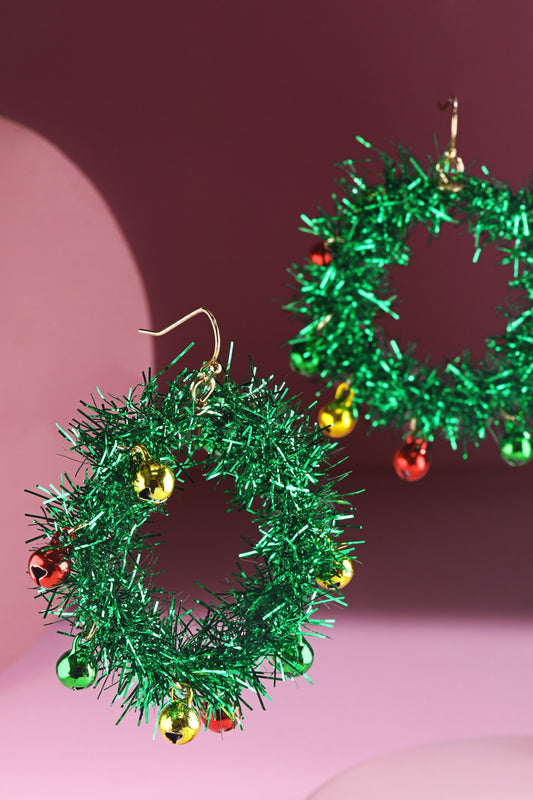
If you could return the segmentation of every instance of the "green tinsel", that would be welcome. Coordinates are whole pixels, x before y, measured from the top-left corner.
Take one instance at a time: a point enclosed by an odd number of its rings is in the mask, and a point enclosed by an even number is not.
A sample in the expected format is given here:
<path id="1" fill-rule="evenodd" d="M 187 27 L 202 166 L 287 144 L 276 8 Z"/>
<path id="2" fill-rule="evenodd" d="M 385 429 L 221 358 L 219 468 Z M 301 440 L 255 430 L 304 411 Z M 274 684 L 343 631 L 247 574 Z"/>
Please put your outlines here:
<path id="1" fill-rule="evenodd" d="M 151 707 L 163 706 L 175 681 L 192 686 L 196 703 L 242 711 L 244 689 L 252 689 L 260 699 L 268 696 L 264 682 L 284 679 L 283 662 L 290 667 L 291 651 L 301 635 L 323 636 L 314 626 L 332 627 L 333 621 L 316 616 L 325 603 L 345 604 L 340 592 L 320 590 L 314 578 L 332 571 L 336 557 L 331 545 L 353 518 L 353 507 L 336 488 L 339 478 L 332 477 L 332 446 L 308 420 L 308 410 L 301 414 L 285 387 L 257 377 L 253 369 L 248 380 L 238 385 L 227 375 L 217 385 L 205 412 L 198 414 L 190 395 L 191 382 L 199 374 L 185 369 L 160 392 L 157 376 L 143 376 L 143 383 L 121 398 L 102 394 L 83 405 L 68 430 L 59 429 L 80 459 L 81 484 L 63 474 L 59 486 L 39 487 L 43 513 L 31 516 L 46 541 L 58 535 L 60 544 L 70 548 L 71 573 L 66 581 L 53 589 L 39 589 L 39 595 L 46 603 L 44 618 L 54 616 L 70 622 L 71 633 L 97 631 L 84 645 L 98 667 L 96 686 L 114 701 L 120 700 L 124 714 L 132 708 L 145 720 Z M 155 459 L 168 465 L 175 472 L 177 485 L 198 473 L 215 482 L 229 477 L 234 482 L 229 506 L 249 511 L 258 527 L 258 541 L 240 556 L 238 569 L 222 592 L 211 592 L 212 604 L 201 602 L 192 610 L 164 590 L 153 587 L 153 551 L 159 539 L 144 526 L 153 513 L 166 513 L 165 508 L 138 500 L 131 486 L 132 460 L 129 449 L 141 442 Z M 356 542 L 342 542 L 343 552 L 351 553 Z M 66 530 L 87 523 L 71 539 Z"/>
<path id="2" fill-rule="evenodd" d="M 447 439 L 454 449 L 471 441 L 477 446 L 494 424 L 520 431 L 531 427 L 533 413 L 533 196 L 530 186 L 517 192 L 490 177 L 485 167 L 483 179 L 468 173 L 454 177 L 461 185 L 458 192 L 443 191 L 433 162 L 425 169 L 402 147 L 397 160 L 377 150 L 358 136 L 356 141 L 378 154 L 374 158 L 342 162 L 343 176 L 338 182 L 342 193 L 333 197 L 335 208 L 333 216 L 301 217 L 307 226 L 303 230 L 325 241 L 333 261 L 324 267 L 310 262 L 291 271 L 297 283 L 297 295 L 286 307 L 306 322 L 291 344 L 296 345 L 328 385 L 347 379 L 355 393 L 354 402 L 367 404 L 366 418 L 375 426 L 394 426 L 402 429 L 413 418 L 419 435 L 431 441 L 437 434 Z M 435 368 L 416 359 L 414 344 L 402 351 L 395 340 L 389 340 L 379 322 L 385 313 L 399 319 L 395 296 L 389 286 L 391 265 L 407 265 L 411 254 L 406 241 L 414 225 L 422 224 L 435 238 L 444 224 L 465 225 L 474 240 L 473 262 L 477 261 L 483 248 L 493 242 L 501 254 L 501 264 L 511 265 L 510 288 L 522 290 L 516 306 L 498 309 L 506 319 L 505 333 L 487 338 L 485 360 L 475 364 L 467 352 Z M 378 165 L 383 177 L 379 186 L 368 182 L 358 163 Z"/>

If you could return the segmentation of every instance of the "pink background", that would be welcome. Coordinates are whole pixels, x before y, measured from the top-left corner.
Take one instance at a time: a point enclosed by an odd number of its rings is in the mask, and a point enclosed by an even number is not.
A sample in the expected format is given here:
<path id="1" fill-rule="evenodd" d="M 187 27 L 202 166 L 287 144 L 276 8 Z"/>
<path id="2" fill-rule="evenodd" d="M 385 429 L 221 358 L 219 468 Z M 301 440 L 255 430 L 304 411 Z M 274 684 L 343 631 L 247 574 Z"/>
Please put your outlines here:
<path id="1" fill-rule="evenodd" d="M 528 85 L 532 8 L 521 2 L 393 2 L 153 3 L 120 0 L 88 3 L 19 1 L 1 12 L 0 113 L 28 127 L 0 122 L 0 260 L 2 275 L 4 554 L 1 627 L 0 726 L 6 795 L 53 798 L 66 787 L 80 796 L 142 797 L 178 788 L 190 798 L 304 798 L 341 771 L 394 750 L 453 738 L 533 735 L 531 588 L 531 466 L 516 471 L 502 465 L 494 444 L 486 443 L 465 464 L 438 443 L 430 475 L 419 485 L 405 486 L 391 473 L 390 460 L 399 439 L 393 431 L 366 437 L 360 424 L 345 447 L 353 473 L 344 488 L 367 488 L 357 501 L 367 543 L 332 641 L 319 644 L 310 686 L 304 681 L 278 688 L 268 711 L 246 715 L 246 730 L 220 739 L 205 733 L 187 748 L 173 749 L 131 723 L 115 728 L 116 713 L 91 692 L 70 694 L 56 683 L 53 666 L 64 645 L 52 631 L 45 632 L 23 572 L 30 530 L 22 516 L 37 507 L 22 488 L 57 480 L 65 464 L 54 421 L 65 422 L 95 386 L 125 392 L 151 359 L 150 343 L 134 333 L 141 324 L 162 326 L 201 304 L 213 309 L 220 323 L 225 354 L 230 340 L 237 341 L 235 375 L 244 376 L 249 352 L 263 375 L 274 373 L 311 402 L 316 387 L 289 372 L 283 342 L 298 330 L 276 301 L 288 299 L 286 266 L 305 257 L 309 243 L 298 231 L 299 214 L 327 204 L 333 187 L 332 162 L 362 155 L 352 138 L 357 132 L 384 149 L 401 140 L 421 158 L 434 151 L 433 134 L 446 145 L 450 119 L 435 106 L 452 92 L 460 96 L 459 149 L 467 163 L 486 164 L 494 175 L 517 187 L 528 179 L 531 131 Z M 483 336 L 502 327 L 493 306 L 503 301 L 508 275 L 485 255 L 475 267 L 469 263 L 472 241 L 447 229 L 430 250 L 415 231 L 412 266 L 395 277 L 405 302 L 395 334 L 440 360 L 468 347 L 480 356 Z M 230 571 L 248 522 L 223 513 L 223 497 L 199 482 L 173 501 L 161 560 L 168 589 L 194 592 L 194 579 L 215 583 Z M 211 349 L 209 326 L 198 320 L 157 345 L 152 361 L 159 367 L 193 337 L 198 343 L 188 362 L 196 365 Z M 461 747 L 445 751 L 446 764 L 462 769 Z M 511 758 L 487 745 L 486 760 Z M 391 798 L 398 775 L 389 767 Z"/>

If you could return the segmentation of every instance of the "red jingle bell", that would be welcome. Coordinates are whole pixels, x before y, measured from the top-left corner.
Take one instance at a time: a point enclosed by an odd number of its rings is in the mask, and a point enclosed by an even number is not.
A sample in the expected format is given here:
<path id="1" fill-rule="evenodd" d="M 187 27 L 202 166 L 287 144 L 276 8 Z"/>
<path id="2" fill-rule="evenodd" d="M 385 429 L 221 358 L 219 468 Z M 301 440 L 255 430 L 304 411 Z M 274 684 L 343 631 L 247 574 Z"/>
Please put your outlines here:
<path id="1" fill-rule="evenodd" d="M 213 709 L 208 713 L 206 704 L 199 713 L 200 718 L 205 726 L 207 719 L 207 729 L 217 733 L 223 733 L 232 730 L 236 727 L 240 713 L 235 709 L 231 715 L 224 709 Z"/>
<path id="2" fill-rule="evenodd" d="M 332 256 L 326 246 L 324 242 L 318 241 L 311 249 L 309 255 L 310 260 L 318 266 L 326 266 L 330 264 L 332 260 Z"/>
<path id="3" fill-rule="evenodd" d="M 426 440 L 409 435 L 406 440 L 405 444 L 395 453 L 393 460 L 393 465 L 396 472 L 399 477 L 409 482 L 413 482 L 421 479 L 426 475 L 430 467 L 430 452 L 428 443 Z"/>
<path id="4" fill-rule="evenodd" d="M 28 572 L 33 581 L 40 587 L 47 588 L 52 588 L 63 582 L 68 576 L 70 572 L 70 563 L 67 557 L 65 550 L 59 547 L 50 546 L 42 548 L 31 554 L 28 564 Z"/>

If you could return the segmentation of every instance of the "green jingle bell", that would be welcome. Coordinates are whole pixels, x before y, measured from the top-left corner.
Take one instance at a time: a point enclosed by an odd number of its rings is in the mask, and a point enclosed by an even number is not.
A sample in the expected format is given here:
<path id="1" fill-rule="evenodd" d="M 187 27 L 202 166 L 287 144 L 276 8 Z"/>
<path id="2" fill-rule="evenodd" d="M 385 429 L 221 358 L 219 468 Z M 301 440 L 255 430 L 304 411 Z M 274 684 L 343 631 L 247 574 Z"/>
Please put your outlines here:
<path id="1" fill-rule="evenodd" d="M 300 637 L 294 637 L 294 641 L 290 643 L 285 652 L 276 659 L 276 667 L 277 671 L 281 672 L 285 678 L 292 678 L 297 677 L 305 673 L 312 665 L 314 658 L 314 654 L 312 648 L 304 638 Z"/>
<path id="2" fill-rule="evenodd" d="M 71 650 L 64 653 L 58 660 L 56 666 L 56 670 L 57 676 L 62 684 L 66 687 L 73 690 L 80 690 L 88 687 L 95 681 L 96 675 L 96 669 L 89 655 L 82 650 L 81 633 L 74 638 Z"/>
<path id="3" fill-rule="evenodd" d="M 500 452 L 504 461 L 511 466 L 522 466 L 528 463 L 533 456 L 533 447 L 530 433 L 526 430 L 517 429 L 509 429 L 503 436 L 500 442 Z"/>
<path id="4" fill-rule="evenodd" d="M 320 364 L 318 356 L 309 343 L 304 341 L 296 343 L 292 346 L 289 361 L 291 369 L 296 372 L 304 376 L 309 377 L 316 375 L 320 372 Z"/>

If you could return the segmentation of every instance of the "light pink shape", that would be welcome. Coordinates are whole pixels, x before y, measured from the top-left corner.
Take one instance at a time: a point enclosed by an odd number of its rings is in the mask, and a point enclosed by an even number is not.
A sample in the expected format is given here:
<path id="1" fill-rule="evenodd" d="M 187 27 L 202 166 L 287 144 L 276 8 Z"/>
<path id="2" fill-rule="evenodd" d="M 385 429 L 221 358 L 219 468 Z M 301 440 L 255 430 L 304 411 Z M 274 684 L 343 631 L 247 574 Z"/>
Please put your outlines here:
<path id="1" fill-rule="evenodd" d="M 39 612 L 44 603 L 33 600 L 32 584 L 25 572 L 30 548 L 24 541 L 34 534 L 23 514 L 38 511 L 39 501 L 22 491 L 39 483 L 57 485 L 61 471 L 73 472 L 76 465 L 57 455 L 67 453 L 66 443 L 58 434 L 54 422 L 67 424 L 75 413 L 79 399 L 89 399 L 97 384 L 104 390 L 126 392 L 150 361 L 151 343 L 135 331 L 150 322 L 148 304 L 135 261 L 110 210 L 88 179 L 58 149 L 35 133 L 6 119 L 0 119 L 0 266 L 2 278 L 0 295 L 2 388 L 0 404 L 2 439 L 1 480 L 2 510 L 2 579 L 0 583 L 0 635 L 1 639 L 0 664 L 6 664 L 43 630 Z"/>
<path id="2" fill-rule="evenodd" d="M 533 783 L 533 737 L 497 737 L 493 738 L 438 743 L 389 754 L 359 765 L 337 777 L 311 796 L 309 800 L 415 800 L 507 800 L 531 800 Z"/>

